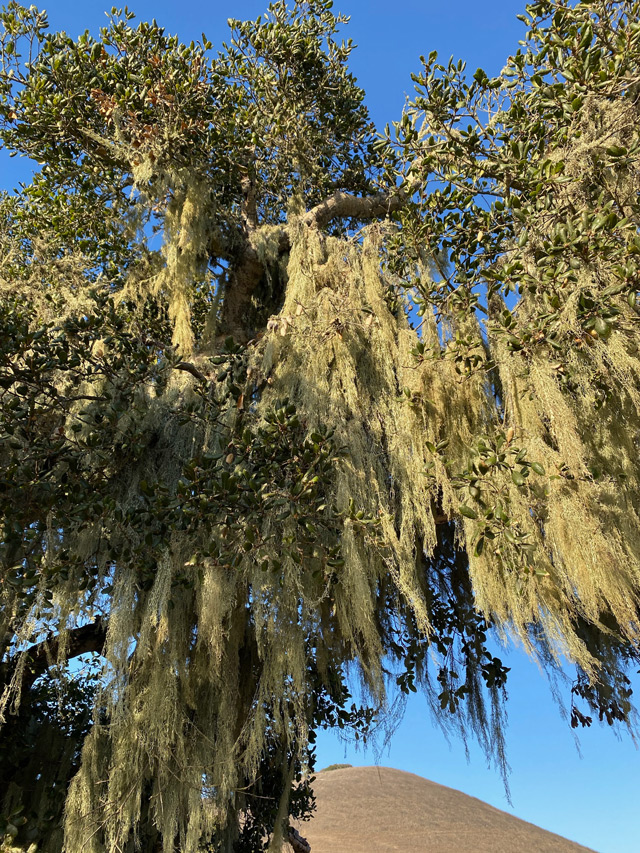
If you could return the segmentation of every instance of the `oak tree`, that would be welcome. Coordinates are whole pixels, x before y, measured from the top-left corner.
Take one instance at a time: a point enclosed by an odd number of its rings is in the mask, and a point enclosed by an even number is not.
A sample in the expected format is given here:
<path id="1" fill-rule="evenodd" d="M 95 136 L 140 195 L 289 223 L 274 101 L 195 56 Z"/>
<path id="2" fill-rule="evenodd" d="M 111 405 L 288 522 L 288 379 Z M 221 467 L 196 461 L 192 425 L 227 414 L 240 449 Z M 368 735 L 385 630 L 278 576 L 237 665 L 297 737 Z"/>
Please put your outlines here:
<path id="1" fill-rule="evenodd" d="M 443 723 L 475 736 L 503 766 L 502 702 L 508 670 L 492 652 L 489 635 L 516 637 L 549 671 L 562 675 L 564 660 L 577 668 L 570 690 L 572 726 L 589 725 L 594 714 L 610 723 L 633 724 L 628 670 L 638 664 L 640 572 L 639 363 L 640 5 L 636 0 L 539 0 L 526 6 L 527 38 L 496 78 L 430 54 L 414 78 L 416 94 L 387 134 L 377 135 L 347 61 L 353 46 L 338 35 L 346 21 L 327 0 L 276 1 L 257 22 L 230 21 L 230 40 L 215 53 L 207 39 L 188 45 L 118 9 L 97 36 L 51 33 L 43 13 L 11 1 L 0 14 L 0 133 L 4 147 L 41 164 L 30 185 L 0 198 L 0 639 L 2 831 L 17 849 L 109 851 L 280 848 L 290 817 L 309 808 L 314 728 L 335 725 L 365 735 L 399 695 L 422 688 Z M 366 707 L 349 706 L 347 672 L 361 684 Z M 83 683 L 67 662 L 98 654 Z"/>

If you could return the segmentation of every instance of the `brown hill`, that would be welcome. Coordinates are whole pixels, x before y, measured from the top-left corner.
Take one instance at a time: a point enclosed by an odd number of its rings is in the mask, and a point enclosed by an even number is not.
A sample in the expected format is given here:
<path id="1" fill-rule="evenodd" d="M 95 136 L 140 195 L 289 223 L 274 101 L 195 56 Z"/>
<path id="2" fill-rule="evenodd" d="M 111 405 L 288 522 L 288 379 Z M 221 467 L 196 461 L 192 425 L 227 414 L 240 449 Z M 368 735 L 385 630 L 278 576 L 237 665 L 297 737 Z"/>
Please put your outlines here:
<path id="1" fill-rule="evenodd" d="M 311 846 L 311 853 L 475 853 L 591 853 L 589 849 L 497 809 L 479 800 L 410 773 L 384 767 L 349 767 L 319 772 L 314 787 L 317 800 L 317 811 L 311 821 L 296 826 Z"/>

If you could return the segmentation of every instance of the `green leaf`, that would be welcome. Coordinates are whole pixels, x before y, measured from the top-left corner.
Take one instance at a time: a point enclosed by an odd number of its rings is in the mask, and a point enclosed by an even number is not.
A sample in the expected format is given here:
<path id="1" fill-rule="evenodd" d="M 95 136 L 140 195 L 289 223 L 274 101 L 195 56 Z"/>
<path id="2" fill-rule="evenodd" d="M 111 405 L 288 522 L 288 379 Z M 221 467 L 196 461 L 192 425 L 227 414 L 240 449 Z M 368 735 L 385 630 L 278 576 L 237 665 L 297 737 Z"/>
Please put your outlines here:
<path id="1" fill-rule="evenodd" d="M 460 514 L 467 518 L 472 519 L 477 519 L 478 516 L 476 511 L 469 507 L 463 504 L 459 508 Z"/>
<path id="2" fill-rule="evenodd" d="M 599 337 L 603 339 L 607 339 L 611 333 L 611 328 L 610 324 L 601 317 L 597 317 L 594 324 L 594 328 Z"/>

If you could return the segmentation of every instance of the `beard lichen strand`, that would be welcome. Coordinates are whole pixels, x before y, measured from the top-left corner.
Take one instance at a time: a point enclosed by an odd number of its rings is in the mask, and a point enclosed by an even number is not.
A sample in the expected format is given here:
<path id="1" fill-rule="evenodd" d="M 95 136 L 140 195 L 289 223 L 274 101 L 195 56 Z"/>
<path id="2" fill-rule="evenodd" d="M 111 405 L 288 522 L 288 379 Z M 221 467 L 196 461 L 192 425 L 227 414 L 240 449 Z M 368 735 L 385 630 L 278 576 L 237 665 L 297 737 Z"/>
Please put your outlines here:
<path id="1" fill-rule="evenodd" d="M 380 272 L 380 248 L 384 235 L 376 228 L 370 228 L 361 247 L 304 230 L 292 236 L 286 301 L 280 314 L 271 323 L 272 330 L 256 360 L 256 369 L 270 378 L 269 396 L 288 396 L 312 429 L 323 423 L 335 429 L 336 441 L 347 449 L 347 457 L 335 472 L 334 501 L 346 516 L 341 535 L 342 566 L 332 602 L 339 633 L 357 664 L 372 702 L 385 702 L 376 591 L 393 585 L 395 599 L 409 609 L 425 641 L 431 632 L 425 598 L 427 578 L 420 562 L 434 553 L 436 541 L 433 507 L 440 503 L 453 518 L 459 506 L 448 469 L 437 461 L 435 486 L 424 474 L 430 457 L 425 440 L 450 439 L 454 465 L 459 469 L 467 461 L 472 437 L 491 429 L 495 416 L 483 373 L 461 379 L 448 360 L 429 362 L 419 369 L 411 353 L 419 339 L 408 324 L 403 309 L 392 311 L 386 298 L 389 283 Z M 500 729 L 501 713 L 492 694 L 492 710 L 488 714 L 479 688 L 470 702 L 466 721 L 490 753 L 504 767 L 503 740 L 490 734 Z M 369 543 L 359 535 L 348 510 L 351 505 L 379 521 L 381 541 Z M 455 319 L 458 329 L 482 342 L 476 318 L 461 317 Z M 433 698 L 437 692 L 426 679 L 422 685 Z M 426 332 L 437 343 L 435 323 Z M 407 387 L 408 400 L 400 393 Z"/>
<path id="2" fill-rule="evenodd" d="M 184 181 L 184 189 L 175 191 L 165 213 L 163 250 L 165 255 L 166 266 L 154 284 L 156 294 L 165 288 L 168 295 L 168 306 L 169 318 L 173 326 L 172 345 L 185 358 L 193 352 L 195 342 L 191 320 L 191 305 L 195 283 L 203 277 L 206 269 L 208 233 L 206 214 L 209 205 L 206 181 L 199 183 L 189 178 Z"/>

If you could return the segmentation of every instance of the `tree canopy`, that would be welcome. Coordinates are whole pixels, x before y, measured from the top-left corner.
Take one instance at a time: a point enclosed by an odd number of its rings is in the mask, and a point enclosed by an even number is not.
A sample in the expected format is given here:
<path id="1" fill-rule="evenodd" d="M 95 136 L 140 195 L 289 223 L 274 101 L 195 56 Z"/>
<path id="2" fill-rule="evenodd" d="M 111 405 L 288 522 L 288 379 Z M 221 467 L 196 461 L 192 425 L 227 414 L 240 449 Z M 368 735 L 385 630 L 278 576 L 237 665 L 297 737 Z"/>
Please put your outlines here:
<path id="1" fill-rule="evenodd" d="M 410 691 L 423 689 L 442 723 L 470 735 L 504 768 L 502 715 L 507 669 L 491 650 L 490 634 L 516 639 L 552 673 L 569 661 L 577 670 L 570 689 L 571 725 L 634 723 L 628 671 L 640 662 L 640 315 L 637 309 L 640 202 L 640 3 L 629 0 L 540 0 L 525 7 L 526 38 L 496 78 L 429 53 L 414 77 L 415 95 L 386 134 L 377 135 L 348 62 L 352 47 L 329 0 L 276 1 L 258 21 L 230 21 L 230 40 L 216 52 L 206 39 L 189 45 L 117 8 L 101 33 L 73 38 L 47 29 L 46 14 L 11 1 L 0 13 L 0 136 L 4 147 L 41 164 L 30 185 L 0 196 L 0 723 L 0 829 L 18 850 L 117 851 L 279 850 L 290 818 L 310 809 L 314 729 L 339 725 L 362 737 Z M 363 705 L 351 704 L 348 685 L 359 684 Z M 69 661 L 94 654 L 82 674 Z"/>

